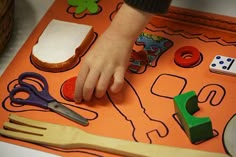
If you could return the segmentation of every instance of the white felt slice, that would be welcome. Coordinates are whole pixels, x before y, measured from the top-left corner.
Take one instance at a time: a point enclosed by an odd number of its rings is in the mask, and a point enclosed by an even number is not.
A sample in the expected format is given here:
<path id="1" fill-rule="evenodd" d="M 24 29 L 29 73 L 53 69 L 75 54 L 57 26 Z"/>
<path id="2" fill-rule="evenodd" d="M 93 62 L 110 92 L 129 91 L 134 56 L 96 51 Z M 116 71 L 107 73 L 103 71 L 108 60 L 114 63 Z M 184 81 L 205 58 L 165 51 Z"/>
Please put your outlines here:
<path id="1" fill-rule="evenodd" d="M 79 47 L 88 34 L 92 28 L 92 26 L 62 21 L 53 19 L 48 25 L 44 31 L 39 38 L 38 42 L 33 48 L 32 54 L 36 57 L 41 61 L 48 63 L 59 63 L 67 61 L 69 59 L 75 55 L 75 51 L 77 47 Z"/>

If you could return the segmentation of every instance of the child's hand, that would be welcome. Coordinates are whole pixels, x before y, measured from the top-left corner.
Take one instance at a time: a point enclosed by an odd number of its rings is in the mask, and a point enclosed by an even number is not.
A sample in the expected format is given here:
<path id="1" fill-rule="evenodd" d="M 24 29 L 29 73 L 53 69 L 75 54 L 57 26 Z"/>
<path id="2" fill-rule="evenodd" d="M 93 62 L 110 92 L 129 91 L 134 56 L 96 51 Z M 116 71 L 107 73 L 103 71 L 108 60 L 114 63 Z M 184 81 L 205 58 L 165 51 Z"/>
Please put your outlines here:
<path id="1" fill-rule="evenodd" d="M 133 41 L 131 40 L 128 41 L 123 38 L 119 38 L 119 36 L 113 36 L 110 34 L 104 33 L 98 40 L 92 49 L 86 54 L 85 58 L 82 63 L 80 71 L 77 78 L 75 90 L 75 102 L 81 102 L 82 100 L 89 101 L 94 93 L 96 97 L 100 98 L 104 96 L 108 88 L 110 88 L 111 92 L 116 92 L 120 91 L 124 81 L 124 76 L 129 58 L 133 45 Z"/>
<path id="2" fill-rule="evenodd" d="M 118 92 L 121 88 L 124 81 L 124 76 L 131 51 L 134 43 L 136 39 L 140 34 L 150 19 L 152 15 L 149 13 L 147 13 L 129 6 L 124 3 L 118 12 L 108 28 L 102 35 L 98 40 L 94 46 L 86 55 L 82 63 L 81 68 L 79 74 L 77 78 L 75 89 L 74 96 L 76 102 L 81 102 L 82 100 L 89 101 L 94 93 L 97 98 L 99 98 L 103 96 L 108 88 L 110 88 L 111 92 Z"/>

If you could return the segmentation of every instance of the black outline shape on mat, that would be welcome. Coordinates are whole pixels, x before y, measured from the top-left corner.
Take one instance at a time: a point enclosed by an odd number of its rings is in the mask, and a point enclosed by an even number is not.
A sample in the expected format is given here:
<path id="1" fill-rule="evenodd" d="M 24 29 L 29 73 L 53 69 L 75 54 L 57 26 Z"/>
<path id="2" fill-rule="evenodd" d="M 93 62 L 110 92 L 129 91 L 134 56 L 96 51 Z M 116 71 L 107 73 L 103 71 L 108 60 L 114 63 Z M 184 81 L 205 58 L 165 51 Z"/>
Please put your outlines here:
<path id="1" fill-rule="evenodd" d="M 219 135 L 219 133 L 216 129 L 212 129 L 213 133 L 213 137 L 211 137 L 207 139 L 203 140 L 193 143 L 191 144 L 198 145 L 207 141 Z M 187 136 L 186 132 L 185 132 L 183 127 L 177 116 L 177 113 L 174 113 L 172 116 L 172 117 L 177 123 L 182 130 L 186 135 Z"/>
<path id="2" fill-rule="evenodd" d="M 153 27 L 157 29 L 158 30 L 153 30 L 151 27 L 150 29 L 147 25 L 146 29 L 153 32 L 162 32 L 164 33 L 172 36 L 177 35 L 181 36 L 187 39 L 199 39 L 199 40 L 204 42 L 207 43 L 215 42 L 216 43 L 223 46 L 236 46 L 236 42 L 226 42 L 226 41 L 221 39 L 222 38 L 208 38 L 207 36 L 203 36 L 210 40 L 206 40 L 205 40 L 200 37 L 199 38 L 200 34 L 199 35 L 195 34 L 193 34 L 198 36 L 189 37 L 183 34 L 192 34 L 190 32 L 186 33 L 184 31 L 185 30 L 176 30 L 176 31 L 166 26 L 162 26 L 160 27 L 153 25 L 155 24 L 148 23 Z M 171 30 L 174 33 L 168 33 L 165 29 Z M 217 40 L 220 40 L 220 39 L 227 44 L 224 44 Z M 212 39 L 218 39 L 216 40 L 211 40 Z M 185 33 L 181 33 L 183 32 Z"/>
<path id="3" fill-rule="evenodd" d="M 119 2 L 116 7 L 116 8 L 109 16 L 110 21 L 112 21 L 115 15 L 121 7 L 123 3 L 124 2 Z"/>
<path id="4" fill-rule="evenodd" d="M 236 117 L 236 113 L 233 115 L 232 116 L 228 121 L 224 128 L 222 136 L 222 141 L 224 148 L 225 152 L 229 155 L 232 156 L 229 152 L 225 144 L 224 138 L 225 132 L 226 129 L 231 120 L 235 117 Z"/>
<path id="5" fill-rule="evenodd" d="M 32 111 L 47 112 L 52 112 L 52 111 L 38 107 L 38 109 L 17 110 L 17 111 L 16 110 L 12 110 L 7 107 L 6 102 L 9 100 L 10 103 L 7 104 L 9 104 L 13 107 L 18 107 L 16 108 L 20 107 L 19 108 L 24 106 L 26 105 L 18 104 L 14 104 L 10 99 L 8 95 L 2 102 L 2 105 L 3 109 L 4 109 L 9 112 L 22 112 Z M 94 114 L 94 117 L 93 118 L 89 118 L 85 117 L 89 120 L 94 120 L 98 117 L 98 113 L 92 110 L 87 109 L 79 106 L 77 105 L 73 105 L 68 103 L 60 102 L 58 102 L 64 105 L 69 106 L 86 111 L 90 112 L 90 113 Z M 7 90 L 9 94 L 11 90 L 10 87 L 11 85 L 14 89 L 14 87 L 18 86 L 18 79 L 16 79 L 12 80 L 7 86 Z M 43 88 L 42 82 L 37 81 L 32 79 L 27 79 L 36 83 L 42 88 Z M 27 105 L 27 106 L 31 106 L 31 105 Z M 34 105 L 32 105 L 32 106 L 36 106 Z"/>
<path id="6" fill-rule="evenodd" d="M 187 84 L 187 79 L 183 78 L 183 77 L 171 74 L 163 73 L 164 74 L 160 74 L 155 80 L 152 85 L 150 90 L 153 95 L 166 98 L 171 99 L 175 98 L 173 97 L 160 95 L 153 92 L 153 88 L 155 85 L 158 79 L 163 75 L 165 75 L 181 79 L 184 81 L 184 85 L 182 89 L 180 91 L 178 95 L 180 95 L 183 91 L 185 88 Z"/>
<path id="7" fill-rule="evenodd" d="M 31 58 L 31 54 L 29 57 L 30 62 L 36 69 L 46 72 L 54 73 L 58 73 L 68 71 L 76 67 L 81 61 L 81 59 L 88 51 L 95 42 L 98 36 L 98 33 L 96 32 L 94 32 L 94 37 L 92 41 L 89 46 L 88 46 L 86 50 L 83 54 L 78 57 L 78 62 L 72 67 L 66 70 L 55 72 L 50 71 L 48 70 L 44 70 L 39 66 L 34 63 L 33 62 Z"/>
<path id="8" fill-rule="evenodd" d="M 208 95 L 205 100 L 201 101 L 200 102 L 198 98 L 198 101 L 200 103 L 204 103 L 209 100 L 207 99 L 210 99 L 210 104 L 212 106 L 218 106 L 223 100 L 226 94 L 226 90 L 222 85 L 216 84 L 208 84 L 203 87 L 201 89 L 197 95 L 197 97 L 200 97 L 199 96 L 204 89 L 212 86 L 217 86 L 221 88 L 224 94 L 222 96 L 219 102 L 215 104 L 212 102 L 214 98 L 216 95 L 217 91 L 213 89 L 211 89 L 209 94 Z M 211 100 L 210 97 L 212 94 L 213 92 L 213 97 L 212 95 Z"/>
<path id="9" fill-rule="evenodd" d="M 98 12 L 93 14 L 85 12 L 86 13 L 77 14 L 74 12 L 70 11 L 71 8 L 74 8 L 74 6 L 71 6 L 68 4 L 69 5 L 67 9 L 66 8 L 66 12 L 74 16 L 72 17 L 76 19 L 81 19 L 87 16 L 96 15 L 102 12 L 103 9 L 102 8 L 99 4 L 98 6 L 99 8 Z M 97 3 L 100 1 L 101 0 L 98 0 Z"/>
<path id="10" fill-rule="evenodd" d="M 150 133 L 155 132 L 157 133 L 159 137 L 163 138 L 167 136 L 169 134 L 169 130 L 166 124 L 163 122 L 162 121 L 151 118 L 146 112 L 146 108 L 143 105 L 140 97 L 135 89 L 129 81 L 125 78 L 125 82 L 127 82 L 127 83 L 132 89 L 137 97 L 139 101 L 140 107 L 143 111 L 143 112 L 149 119 L 151 121 L 157 122 L 162 124 L 166 130 L 166 134 L 164 135 L 160 135 L 160 134 L 157 129 L 152 130 L 146 133 L 146 135 L 148 138 L 150 143 L 152 143 L 152 140 L 149 135 Z M 123 113 L 122 113 L 113 101 L 110 96 L 108 92 L 106 92 L 106 94 L 108 98 L 114 107 L 120 114 L 121 115 L 125 118 L 126 121 L 129 121 L 133 129 L 132 136 L 135 141 L 137 142 L 139 141 L 135 138 L 134 133 L 136 129 L 134 124 L 133 124 L 132 120 L 128 120 L 130 119 Z"/>

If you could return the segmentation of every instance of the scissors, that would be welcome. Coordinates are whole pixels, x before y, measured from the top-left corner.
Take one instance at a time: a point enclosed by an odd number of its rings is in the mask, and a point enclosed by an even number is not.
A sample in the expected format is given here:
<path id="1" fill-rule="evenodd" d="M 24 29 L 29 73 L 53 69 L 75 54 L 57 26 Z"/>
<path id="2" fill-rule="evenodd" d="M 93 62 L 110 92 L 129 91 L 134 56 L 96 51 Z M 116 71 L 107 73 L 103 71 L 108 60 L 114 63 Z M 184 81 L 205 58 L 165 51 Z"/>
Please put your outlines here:
<path id="1" fill-rule="evenodd" d="M 12 91 L 11 89 L 10 94 L 9 96 L 11 101 L 14 103 L 26 105 L 31 105 L 40 106 L 38 107 L 49 109 L 63 116 L 80 124 L 85 126 L 88 125 L 88 119 L 85 118 L 80 115 L 74 111 L 68 108 L 59 102 L 49 94 L 48 84 L 45 78 L 41 75 L 37 73 L 31 72 L 26 72 L 21 74 L 18 78 L 19 86 L 16 86 Z M 19 92 L 23 92 L 28 94 L 29 96 L 26 98 L 21 98 L 17 97 Z M 43 90 L 39 90 L 36 86 L 37 85 L 33 85 L 33 82 L 29 83 L 28 84 L 29 80 L 33 80 L 38 83 L 40 82 L 40 86 Z"/>

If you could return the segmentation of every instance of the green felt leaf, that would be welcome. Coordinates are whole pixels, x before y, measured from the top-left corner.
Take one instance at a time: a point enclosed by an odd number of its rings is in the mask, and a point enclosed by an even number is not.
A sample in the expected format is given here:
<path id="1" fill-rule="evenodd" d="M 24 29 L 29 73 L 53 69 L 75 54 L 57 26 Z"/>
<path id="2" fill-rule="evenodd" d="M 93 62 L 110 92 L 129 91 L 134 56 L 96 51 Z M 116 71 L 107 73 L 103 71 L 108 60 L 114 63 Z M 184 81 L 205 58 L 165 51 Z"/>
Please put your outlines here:
<path id="1" fill-rule="evenodd" d="M 89 12 L 93 14 L 98 12 L 98 5 L 95 3 L 90 2 L 87 7 L 88 7 Z"/>
<path id="2" fill-rule="evenodd" d="M 79 0 L 68 0 L 68 4 L 72 6 L 76 6 L 80 5 L 81 1 Z"/>
<path id="3" fill-rule="evenodd" d="M 79 4 L 81 5 L 77 7 L 75 11 L 75 13 L 79 14 L 85 11 L 87 8 L 86 4 L 82 3 L 83 4 Z"/>

